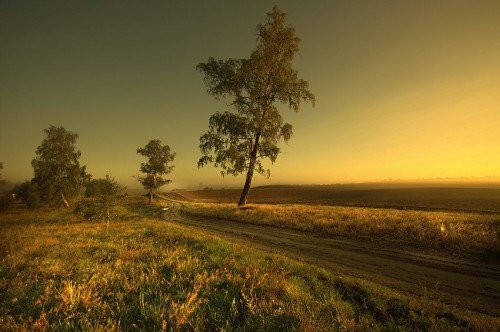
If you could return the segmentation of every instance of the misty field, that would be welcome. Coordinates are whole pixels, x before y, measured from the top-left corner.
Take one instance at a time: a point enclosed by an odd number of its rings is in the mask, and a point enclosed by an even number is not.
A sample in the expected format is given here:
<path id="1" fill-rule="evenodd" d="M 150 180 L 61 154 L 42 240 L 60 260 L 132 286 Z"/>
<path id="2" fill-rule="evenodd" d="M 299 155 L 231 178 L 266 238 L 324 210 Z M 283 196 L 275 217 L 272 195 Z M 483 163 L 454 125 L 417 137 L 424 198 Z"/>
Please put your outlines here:
<path id="1" fill-rule="evenodd" d="M 311 205 L 289 204 L 251 204 L 239 209 L 236 204 L 224 203 L 207 203 L 189 202 L 183 204 L 182 211 L 189 214 L 213 218 L 267 225 L 316 233 L 325 236 L 341 236 L 358 238 L 369 241 L 379 241 L 386 245 L 391 244 L 440 249 L 458 254 L 468 253 L 483 256 L 497 257 L 500 252 L 499 238 L 500 230 L 500 214 L 485 214 L 391 209 Z"/>
<path id="2" fill-rule="evenodd" d="M 500 326 L 499 319 L 433 302 L 424 297 L 409 297 L 373 283 L 343 276 L 272 254 L 268 254 L 175 225 L 159 218 L 162 206 L 145 206 L 143 199 L 129 198 L 119 211 L 117 220 L 110 223 L 82 221 L 68 209 L 44 209 L 33 212 L 19 207 L 0 214 L 0 330 L 132 330 L 282 330 L 393 329 L 448 330 L 461 329 L 494 330 Z"/>

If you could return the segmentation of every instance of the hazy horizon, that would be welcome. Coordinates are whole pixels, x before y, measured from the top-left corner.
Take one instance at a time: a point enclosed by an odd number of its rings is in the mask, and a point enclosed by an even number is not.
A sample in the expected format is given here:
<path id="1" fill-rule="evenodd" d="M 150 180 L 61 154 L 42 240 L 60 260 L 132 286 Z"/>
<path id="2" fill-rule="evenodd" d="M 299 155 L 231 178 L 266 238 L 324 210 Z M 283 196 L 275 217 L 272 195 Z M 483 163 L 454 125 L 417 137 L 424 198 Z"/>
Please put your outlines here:
<path id="1" fill-rule="evenodd" d="M 138 174 L 141 160 L 135 150 L 155 138 L 169 145 L 177 154 L 171 185 L 164 189 L 243 186 L 244 176 L 222 178 L 217 168 L 197 169 L 199 135 L 206 131 L 209 115 L 218 110 L 229 110 L 225 102 L 217 102 L 207 95 L 202 76 L 194 67 L 209 58 L 247 57 L 255 45 L 255 26 L 265 20 L 265 14 L 275 3 L 288 14 L 287 19 L 302 40 L 300 54 L 294 63 L 301 77 L 309 81 L 318 103 L 314 109 L 307 105 L 297 114 L 284 110 L 284 118 L 294 126 L 294 135 L 289 144 L 280 144 L 283 152 L 271 169 L 270 179 L 255 175 L 253 185 L 352 183 L 441 179 L 500 179 L 500 41 L 500 3 L 484 1 L 426 2 L 318 1 L 313 4 L 299 1 L 205 2 L 154 2 L 147 6 L 129 3 L 125 4 L 10 2 L 0 2 L 0 162 L 4 162 L 3 179 L 14 182 L 30 179 L 34 175 L 30 162 L 43 138 L 43 130 L 53 124 L 78 133 L 77 147 L 82 151 L 81 162 L 96 179 L 110 172 L 118 181 L 131 188 L 139 187 L 131 177 Z"/>

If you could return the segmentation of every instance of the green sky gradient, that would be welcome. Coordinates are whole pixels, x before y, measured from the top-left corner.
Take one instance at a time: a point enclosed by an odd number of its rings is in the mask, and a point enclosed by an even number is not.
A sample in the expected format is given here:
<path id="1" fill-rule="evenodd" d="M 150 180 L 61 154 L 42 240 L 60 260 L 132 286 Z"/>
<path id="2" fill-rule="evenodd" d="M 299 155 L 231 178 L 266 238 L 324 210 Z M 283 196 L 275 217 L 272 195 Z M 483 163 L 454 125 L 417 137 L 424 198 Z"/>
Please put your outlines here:
<path id="1" fill-rule="evenodd" d="M 265 14 L 276 3 L 286 12 L 302 41 L 300 54 L 295 63 L 301 77 L 308 80 L 317 99 L 316 107 L 305 106 L 298 115 L 284 109 L 285 119 L 294 125 L 294 136 L 271 169 L 271 178 L 255 177 L 255 184 L 288 183 L 325 183 L 447 177 L 500 176 L 500 1 L 443 1 L 144 1 L 105 2 L 97 1 L 1 1 L 0 6 L 0 160 L 4 162 L 3 178 L 15 182 L 33 177 L 30 162 L 49 124 L 60 125 L 79 134 L 78 146 L 82 152 L 82 161 L 96 178 L 110 172 L 121 182 L 132 187 L 141 159 L 134 151 L 155 137 L 170 145 L 177 154 L 171 187 L 224 186 L 242 185 L 244 177 L 222 179 L 216 168 L 197 169 L 199 135 L 206 130 L 210 113 L 227 108 L 224 102 L 217 102 L 206 94 L 201 74 L 194 67 L 209 58 L 247 57 L 255 45 L 255 26 L 265 20 Z"/>

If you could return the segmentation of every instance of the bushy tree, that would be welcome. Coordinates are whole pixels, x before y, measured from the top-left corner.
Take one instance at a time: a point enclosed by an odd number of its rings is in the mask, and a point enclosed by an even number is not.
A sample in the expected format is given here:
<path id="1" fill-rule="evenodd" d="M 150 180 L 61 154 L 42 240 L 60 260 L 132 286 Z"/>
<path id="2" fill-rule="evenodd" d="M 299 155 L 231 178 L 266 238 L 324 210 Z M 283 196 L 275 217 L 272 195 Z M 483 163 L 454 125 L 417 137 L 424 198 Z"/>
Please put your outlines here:
<path id="1" fill-rule="evenodd" d="M 224 98 L 232 100 L 233 112 L 217 112 L 210 117 L 208 131 L 200 137 L 200 149 L 202 154 L 197 167 L 202 167 L 209 163 L 222 168 L 221 174 L 237 175 L 246 172 L 246 181 L 238 205 L 244 205 L 247 200 L 254 171 L 269 177 L 271 171 L 263 166 L 262 161 L 265 157 L 274 163 L 280 151 L 278 144 L 281 139 L 288 141 L 292 135 L 292 125 L 284 122 L 277 105 L 283 104 L 293 111 L 298 112 L 302 101 L 314 103 L 315 97 L 309 90 L 308 82 L 298 77 L 298 72 L 292 68 L 292 62 L 299 49 L 300 39 L 296 36 L 295 29 L 285 22 L 286 14 L 276 6 L 267 14 L 267 23 L 257 25 L 257 46 L 248 59 L 237 59 L 217 60 L 211 57 L 206 63 L 200 63 L 197 67 L 204 75 L 205 83 L 208 88 L 208 93 L 218 99 Z"/>
<path id="2" fill-rule="evenodd" d="M 111 174 L 107 173 L 105 178 L 94 179 L 90 181 L 87 185 L 85 192 L 85 197 L 96 197 L 105 195 L 106 196 L 114 196 L 118 195 L 122 190 L 123 192 L 123 187 L 118 184 Z"/>
<path id="3" fill-rule="evenodd" d="M 31 209 L 37 208 L 42 204 L 40 192 L 38 185 L 32 181 L 26 181 L 17 185 L 12 189 L 12 193 L 13 193 L 20 199 L 22 203 L 26 204 Z"/>
<path id="4" fill-rule="evenodd" d="M 136 177 L 138 180 L 148 192 L 149 196 L 149 202 L 151 205 L 153 198 L 153 191 L 171 182 L 171 180 L 163 178 L 162 176 L 171 173 L 174 167 L 170 164 L 174 159 L 176 154 L 174 153 L 168 145 L 162 145 L 161 140 L 155 139 L 149 142 L 145 147 L 137 149 L 137 153 L 149 159 L 146 163 L 141 163 L 140 170 L 144 175 Z"/>
<path id="5" fill-rule="evenodd" d="M 41 201 L 51 205 L 57 205 L 63 203 L 68 207 L 69 205 L 67 199 L 76 195 L 90 179 L 90 175 L 86 174 L 86 166 L 80 166 L 79 159 L 82 153 L 76 149 L 75 145 L 78 135 L 61 127 L 50 126 L 49 128 L 44 130 L 46 136 L 40 145 L 36 150 L 36 156 L 32 161 L 32 165 L 34 169 L 34 177 L 32 181 L 38 187 Z"/>
<path id="6" fill-rule="evenodd" d="M 118 184 L 110 174 L 106 174 L 105 179 L 95 179 L 89 182 L 85 194 L 85 198 L 78 203 L 75 209 L 75 213 L 88 220 L 100 221 L 99 220 L 110 222 L 115 216 L 116 212 L 116 208 L 118 204 L 119 196 L 123 192 L 123 187 Z"/>

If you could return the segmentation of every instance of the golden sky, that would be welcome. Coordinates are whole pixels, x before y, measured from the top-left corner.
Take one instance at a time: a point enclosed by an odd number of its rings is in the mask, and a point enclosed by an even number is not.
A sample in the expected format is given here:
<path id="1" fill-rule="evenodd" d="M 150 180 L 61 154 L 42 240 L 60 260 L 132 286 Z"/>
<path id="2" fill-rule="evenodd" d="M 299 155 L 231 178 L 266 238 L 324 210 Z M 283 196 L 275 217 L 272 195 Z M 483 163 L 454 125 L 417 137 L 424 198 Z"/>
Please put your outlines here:
<path id="1" fill-rule="evenodd" d="M 254 184 L 359 182 L 399 179 L 500 176 L 500 1 L 277 1 L 302 40 L 301 50 L 295 64 L 301 77 L 309 80 L 317 101 L 315 109 L 307 106 L 297 115 L 283 108 L 285 119 L 294 125 L 294 136 L 271 169 L 271 179 L 256 176 Z M 96 178 L 110 171 L 118 180 L 131 186 L 141 161 L 134 151 L 155 137 L 170 145 L 177 154 L 171 187 L 230 186 L 243 184 L 244 177 L 222 179 L 216 168 L 197 169 L 199 135 L 206 130 L 210 113 L 227 108 L 225 103 L 216 101 L 206 94 L 201 75 L 195 69 L 196 64 L 209 58 L 247 57 L 255 44 L 255 26 L 263 20 L 275 2 L 262 1 L 166 2 L 136 3 L 90 3 L 1 1 L 0 7 L 0 161 L 4 162 L 3 178 L 14 182 L 32 177 L 30 161 L 43 137 L 42 130 L 51 124 L 63 126 L 79 134 L 78 146 L 82 152 L 82 161 Z"/>

